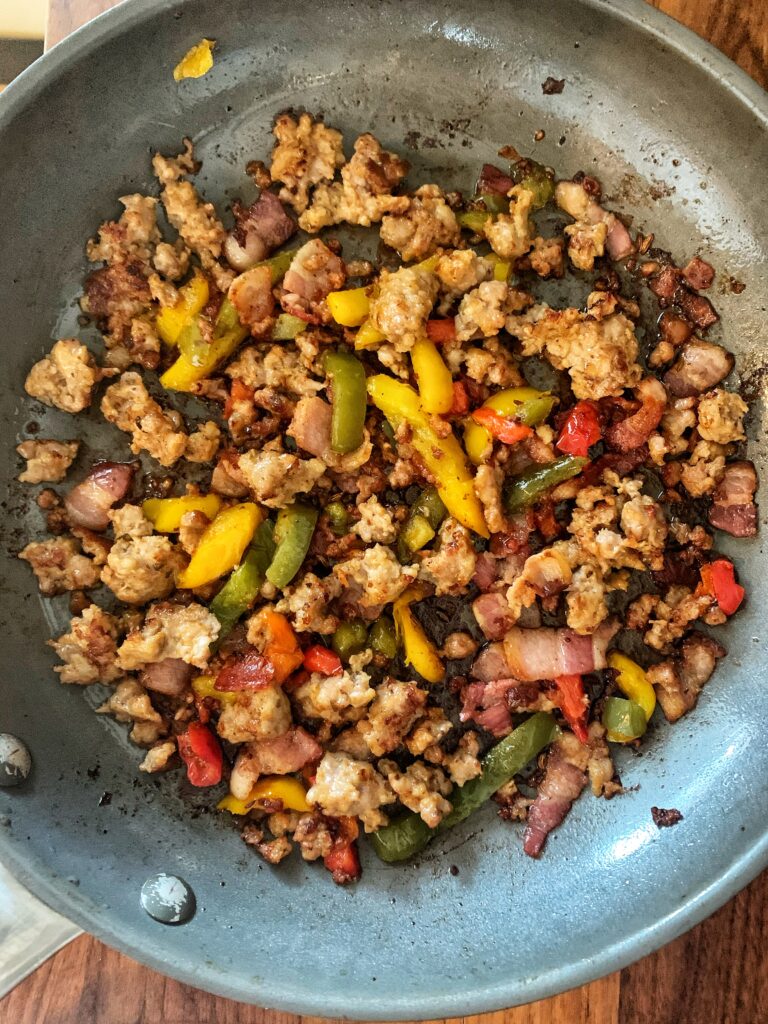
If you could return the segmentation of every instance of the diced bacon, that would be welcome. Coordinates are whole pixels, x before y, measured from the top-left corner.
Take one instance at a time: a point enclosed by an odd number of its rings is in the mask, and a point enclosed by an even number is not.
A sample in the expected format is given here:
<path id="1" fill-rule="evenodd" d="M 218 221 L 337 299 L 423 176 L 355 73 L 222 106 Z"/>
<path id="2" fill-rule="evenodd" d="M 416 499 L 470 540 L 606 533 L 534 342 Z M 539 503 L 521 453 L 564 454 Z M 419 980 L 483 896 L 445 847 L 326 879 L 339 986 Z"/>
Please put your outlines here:
<path id="1" fill-rule="evenodd" d="M 502 640 L 505 634 L 514 624 L 509 605 L 504 594 L 500 592 L 488 592 L 480 595 L 473 603 L 472 608 L 476 620 L 486 638 L 490 640 Z"/>
<path id="2" fill-rule="evenodd" d="M 609 620 L 601 625 L 591 636 L 582 636 L 569 629 L 540 628 L 534 629 L 512 628 L 505 636 L 503 646 L 504 656 L 510 674 L 522 680 L 554 679 L 559 676 L 570 675 L 583 675 L 606 667 L 605 655 L 608 644 L 618 628 L 616 620 Z M 477 661 L 474 669 L 477 676 Z"/>

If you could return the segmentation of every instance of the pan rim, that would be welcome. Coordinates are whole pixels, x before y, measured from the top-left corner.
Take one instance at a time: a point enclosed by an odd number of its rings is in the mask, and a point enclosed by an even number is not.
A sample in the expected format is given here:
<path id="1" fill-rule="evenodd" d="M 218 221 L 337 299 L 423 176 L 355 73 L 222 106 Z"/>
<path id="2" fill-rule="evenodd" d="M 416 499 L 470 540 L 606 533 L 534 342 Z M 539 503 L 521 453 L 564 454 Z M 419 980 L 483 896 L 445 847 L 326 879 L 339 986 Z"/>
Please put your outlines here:
<path id="1" fill-rule="evenodd" d="M 705 883 L 673 911 L 626 936 L 620 943 L 587 960 L 578 960 L 527 979 L 507 978 L 453 995 L 385 996 L 339 992 L 332 1001 L 279 988 L 269 981 L 232 983 L 215 968 L 200 962 L 194 969 L 171 963 L 149 953 L 113 925 L 105 928 L 101 909 L 73 887 L 66 885 L 48 865 L 25 857 L 22 850 L 0 835 L 3 860 L 17 879 L 51 907 L 103 941 L 136 960 L 178 980 L 236 1000 L 252 1002 L 287 1012 L 376 1020 L 421 1019 L 481 1013 L 546 998 L 604 976 L 663 946 L 714 912 L 768 866 L 768 827 L 725 872 Z M 0 132 L 51 84 L 63 70 L 129 28 L 152 18 L 157 12 L 184 8 L 186 0 L 128 0 L 100 15 L 56 45 L 9 86 L 0 105 Z M 584 6 L 599 10 L 654 37 L 688 61 L 696 63 L 728 91 L 768 130 L 768 95 L 751 77 L 712 45 L 643 0 L 579 0 Z"/>

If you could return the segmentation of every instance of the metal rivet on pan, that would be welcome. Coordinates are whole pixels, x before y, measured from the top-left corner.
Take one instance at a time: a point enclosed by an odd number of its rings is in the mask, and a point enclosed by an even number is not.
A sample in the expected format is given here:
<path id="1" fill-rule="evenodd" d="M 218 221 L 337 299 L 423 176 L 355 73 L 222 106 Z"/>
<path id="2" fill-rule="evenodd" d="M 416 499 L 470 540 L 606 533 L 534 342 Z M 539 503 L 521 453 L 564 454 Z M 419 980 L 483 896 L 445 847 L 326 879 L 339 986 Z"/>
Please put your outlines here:
<path id="1" fill-rule="evenodd" d="M 30 773 L 32 765 L 31 757 L 25 744 L 12 734 L 0 733 L 0 787 L 14 787 L 26 780 Z"/>
<path id="2" fill-rule="evenodd" d="M 141 889 L 140 901 L 143 908 L 153 919 L 164 924 L 181 924 L 187 922 L 195 914 L 196 904 L 194 892 L 181 877 L 160 873 L 146 880 Z"/>

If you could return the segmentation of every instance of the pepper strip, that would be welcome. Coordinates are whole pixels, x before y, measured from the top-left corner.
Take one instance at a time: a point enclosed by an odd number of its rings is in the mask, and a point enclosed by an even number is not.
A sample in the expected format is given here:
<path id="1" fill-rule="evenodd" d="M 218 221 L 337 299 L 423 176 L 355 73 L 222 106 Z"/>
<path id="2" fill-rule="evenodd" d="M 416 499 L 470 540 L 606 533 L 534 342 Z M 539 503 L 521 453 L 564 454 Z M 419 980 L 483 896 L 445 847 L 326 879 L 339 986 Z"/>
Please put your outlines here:
<path id="1" fill-rule="evenodd" d="M 207 304 L 209 297 L 209 285 L 205 276 L 196 270 L 193 277 L 186 283 L 178 289 L 179 297 L 175 305 L 162 307 L 156 318 L 156 326 L 158 334 L 165 343 L 172 346 L 176 344 L 183 329 L 193 322 Z"/>
<path id="2" fill-rule="evenodd" d="M 451 795 L 452 809 L 436 828 L 429 828 L 416 813 L 410 813 L 371 835 L 370 840 L 374 850 L 381 860 L 391 864 L 406 859 L 420 852 L 437 833 L 445 831 L 464 820 L 514 777 L 550 743 L 556 738 L 559 730 L 552 715 L 538 711 L 492 748 L 482 761 L 482 774 L 459 787 L 455 787 Z"/>
<path id="3" fill-rule="evenodd" d="M 513 417 L 522 425 L 532 427 L 544 421 L 549 414 L 556 401 L 554 396 L 530 387 L 517 387 L 500 391 L 486 400 L 481 409 L 494 410 L 506 417 Z M 486 460 L 491 454 L 492 436 L 487 428 L 472 418 L 465 424 L 464 445 L 470 460 L 478 466 Z"/>
<path id="4" fill-rule="evenodd" d="M 356 327 L 362 325 L 368 316 L 370 304 L 370 286 L 356 288 L 330 292 L 325 298 L 330 312 L 335 322 L 346 327 Z"/>
<path id="5" fill-rule="evenodd" d="M 262 513 L 255 504 L 248 502 L 232 506 L 222 511 L 206 529 L 188 565 L 179 576 L 177 584 L 180 588 L 189 589 L 200 587 L 222 576 L 239 563 L 262 517 Z"/>
<path id="6" fill-rule="evenodd" d="M 453 382 L 451 372 L 438 351 L 433 341 L 427 337 L 416 341 L 411 351 L 411 358 L 422 406 L 429 414 L 446 414 L 451 410 L 453 403 Z"/>
<path id="7" fill-rule="evenodd" d="M 368 379 L 368 393 L 374 405 L 382 411 L 395 431 L 406 421 L 413 431 L 410 442 L 424 462 L 448 511 L 463 525 L 484 537 L 489 536 L 481 505 L 474 491 L 473 478 L 458 440 L 452 433 L 443 438 L 437 435 L 413 388 L 381 373 Z"/>
<path id="8" fill-rule="evenodd" d="M 616 685 L 625 696 L 642 707 L 648 721 L 651 717 L 656 707 L 656 696 L 653 687 L 649 681 L 645 672 L 637 663 L 625 655 L 617 651 L 613 651 L 607 657 L 608 666 L 617 672 Z"/>
<path id="9" fill-rule="evenodd" d="M 291 776 L 272 775 L 262 778 L 257 781 L 248 796 L 243 801 L 230 794 L 218 802 L 217 809 L 226 810 L 235 815 L 245 815 L 260 803 L 280 801 L 284 810 L 291 810 L 305 813 L 312 809 L 306 799 L 306 791 L 299 780 Z"/>
<path id="10" fill-rule="evenodd" d="M 426 596 L 426 591 L 418 586 L 411 586 L 393 603 L 393 614 L 397 635 L 403 646 L 405 662 L 413 667 L 423 678 L 432 683 L 438 683 L 444 678 L 445 669 L 435 647 L 426 635 L 420 624 L 413 615 L 409 606 Z"/>
<path id="11" fill-rule="evenodd" d="M 512 479 L 504 494 L 505 505 L 508 512 L 514 514 L 532 505 L 553 486 L 577 476 L 588 463 L 589 459 L 572 456 L 565 456 L 550 463 L 534 467 Z"/>
<path id="12" fill-rule="evenodd" d="M 187 392 L 193 391 L 197 382 L 211 375 L 218 365 L 233 354 L 249 333 L 249 328 L 241 324 L 235 308 L 225 295 L 218 313 L 211 343 L 204 339 L 200 330 L 199 321 L 195 320 L 182 331 L 177 340 L 181 355 L 160 378 L 161 383 L 166 389 Z M 297 250 L 290 250 L 278 254 L 256 265 L 269 267 L 274 286 L 284 277 Z"/>
<path id="13" fill-rule="evenodd" d="M 291 582 L 299 570 L 305 558 L 311 542 L 318 516 L 318 511 L 310 506 L 297 503 L 279 511 L 274 533 L 276 547 L 274 555 L 266 573 L 267 579 L 275 586 L 282 589 Z"/>
<path id="14" fill-rule="evenodd" d="M 634 701 L 616 697 L 607 697 L 604 704 L 602 723 L 606 729 L 608 741 L 619 743 L 629 743 L 639 738 L 645 733 L 647 726 L 647 720 L 643 708 Z"/>
<path id="15" fill-rule="evenodd" d="M 327 353 L 324 366 L 331 383 L 332 405 L 331 430 L 331 450 L 344 455 L 359 448 L 365 440 L 364 429 L 367 404 L 366 379 L 364 366 L 353 354 L 343 352 Z"/>
<path id="16" fill-rule="evenodd" d="M 225 584 L 210 604 L 210 609 L 222 625 L 215 646 L 217 647 L 238 621 L 253 605 L 258 597 L 265 578 L 266 571 L 274 555 L 273 525 L 269 520 L 265 520 L 258 526 L 250 546 L 239 566 L 233 571 Z"/>
<path id="17" fill-rule="evenodd" d="M 189 511 L 200 511 L 210 520 L 214 519 L 221 507 L 221 498 L 215 494 L 206 495 L 189 495 L 172 498 L 153 498 L 145 500 L 142 504 L 142 510 L 146 518 L 150 520 L 157 532 L 166 533 L 173 533 L 179 530 L 182 517 Z"/>

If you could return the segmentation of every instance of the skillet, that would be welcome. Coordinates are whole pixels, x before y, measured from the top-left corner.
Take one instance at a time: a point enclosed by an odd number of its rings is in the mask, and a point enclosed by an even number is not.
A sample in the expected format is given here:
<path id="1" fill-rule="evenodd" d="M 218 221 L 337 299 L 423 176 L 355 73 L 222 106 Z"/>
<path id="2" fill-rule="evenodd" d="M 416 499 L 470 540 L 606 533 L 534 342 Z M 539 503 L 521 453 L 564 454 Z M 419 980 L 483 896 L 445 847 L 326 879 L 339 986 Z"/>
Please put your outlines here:
<path id="1" fill-rule="evenodd" d="M 765 359 L 764 317 L 768 298 L 768 218 L 764 198 L 768 104 L 764 92 L 713 49 L 638 0 L 528 0 L 403 4 L 395 0 L 283 4 L 268 0 L 131 0 L 60 44 L 9 88 L 0 105 L 0 309 L 5 355 L 1 394 L 4 559 L 0 611 L 5 654 L 0 729 L 25 739 L 35 764 L 25 785 L 0 791 L 0 857 L 44 901 L 121 951 L 176 978 L 234 998 L 297 1012 L 369 1019 L 411 1019 L 471 1014 L 548 996 L 625 965 L 678 935 L 722 904 L 768 863 L 768 745 L 764 743 L 766 639 L 763 611 L 768 573 L 762 539 L 719 546 L 737 562 L 750 602 L 724 633 L 730 656 L 707 687 L 696 711 L 671 731 L 657 723 L 641 757 L 622 750 L 617 765 L 630 792 L 615 801 L 579 801 L 538 864 L 524 858 L 518 834 L 486 809 L 434 846 L 414 865 L 391 869 L 365 854 L 363 883 L 343 891 L 297 859 L 275 872 L 250 854 L 231 827 L 175 775 L 142 777 L 122 727 L 91 713 L 104 694 L 58 686 L 44 640 L 68 621 L 65 599 L 43 607 L 16 552 L 40 527 L 40 512 L 12 479 L 19 471 L 12 445 L 17 437 L 85 435 L 88 447 L 72 478 L 98 456 L 125 457 L 113 434 L 20 399 L 24 375 L 57 336 L 96 337 L 78 325 L 76 300 L 85 268 L 83 244 L 101 220 L 118 214 L 116 196 L 151 187 L 150 148 L 170 152 L 189 133 L 204 164 L 199 187 L 222 208 L 242 189 L 244 163 L 269 152 L 271 116 L 289 104 L 321 112 L 347 136 L 369 129 L 413 162 L 412 182 L 432 180 L 468 189 L 479 166 L 509 142 L 569 176 L 579 169 L 598 174 L 615 207 L 656 233 L 657 243 L 682 259 L 698 251 L 716 266 L 720 283 L 738 278 L 747 289 L 715 295 L 725 344 L 736 353 L 742 388 L 753 401 L 751 456 L 765 475 L 760 387 Z M 197 912 L 189 923 L 171 928 L 149 919 L 138 902 L 141 884 L 160 870 L 183 877 L 196 893 Z M 216 66 L 204 79 L 177 85 L 169 73 L 182 53 L 205 35 L 217 38 Z M 659 833 L 649 815 L 651 804 L 681 809 L 683 823 Z M 550 75 L 567 83 L 560 95 L 544 95 L 540 84 Z"/>

